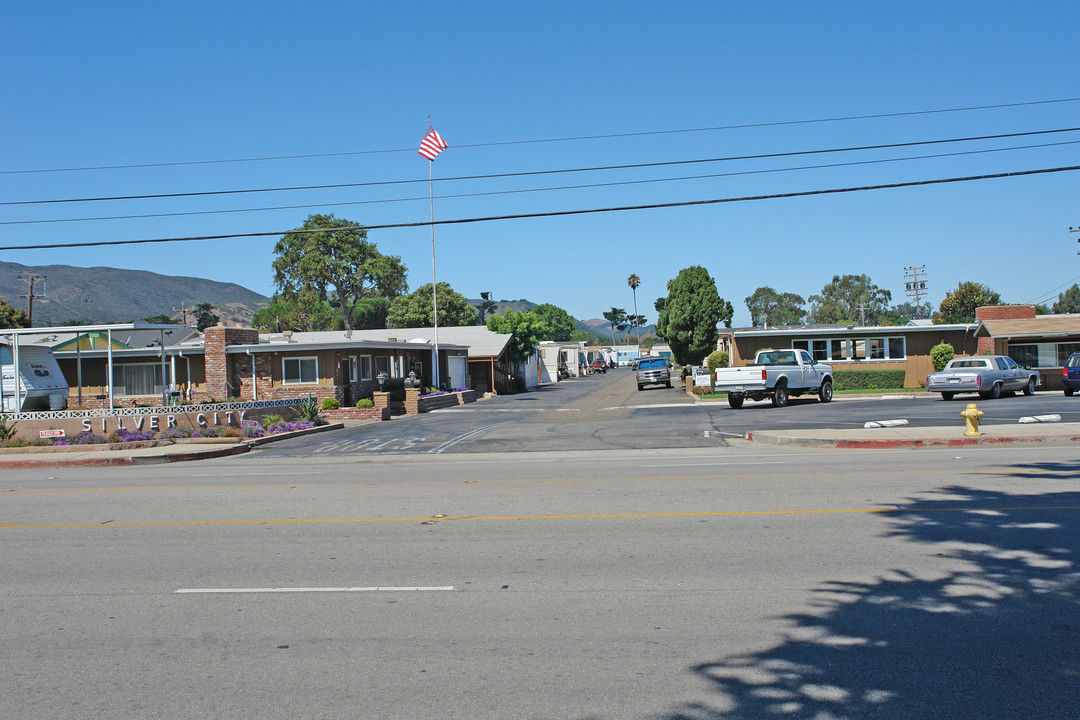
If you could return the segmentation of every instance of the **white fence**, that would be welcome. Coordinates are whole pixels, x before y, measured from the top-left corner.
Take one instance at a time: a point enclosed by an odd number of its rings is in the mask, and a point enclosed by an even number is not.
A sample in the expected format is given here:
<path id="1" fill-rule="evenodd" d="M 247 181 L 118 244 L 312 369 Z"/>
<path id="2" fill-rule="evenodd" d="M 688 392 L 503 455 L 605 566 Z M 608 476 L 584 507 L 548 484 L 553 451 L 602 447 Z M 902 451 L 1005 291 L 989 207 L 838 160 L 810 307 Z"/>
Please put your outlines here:
<path id="1" fill-rule="evenodd" d="M 172 405 L 126 408 L 23 412 L 15 413 L 0 413 L 6 421 L 56 420 L 132 416 L 241 411 L 270 408 L 289 407 L 308 400 L 308 398 L 292 398 L 287 399 L 192 405 Z"/>

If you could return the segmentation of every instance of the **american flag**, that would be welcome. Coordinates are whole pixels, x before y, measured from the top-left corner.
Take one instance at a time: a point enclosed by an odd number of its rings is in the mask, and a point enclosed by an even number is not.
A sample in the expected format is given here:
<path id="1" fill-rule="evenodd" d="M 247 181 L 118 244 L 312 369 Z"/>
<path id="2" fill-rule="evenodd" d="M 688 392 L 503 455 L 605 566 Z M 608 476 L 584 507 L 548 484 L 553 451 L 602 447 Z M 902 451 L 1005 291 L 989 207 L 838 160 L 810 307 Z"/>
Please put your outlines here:
<path id="1" fill-rule="evenodd" d="M 443 139 L 431 126 L 429 122 L 426 135 L 420 145 L 419 154 L 432 162 L 440 152 L 448 147 L 447 143 Z"/>

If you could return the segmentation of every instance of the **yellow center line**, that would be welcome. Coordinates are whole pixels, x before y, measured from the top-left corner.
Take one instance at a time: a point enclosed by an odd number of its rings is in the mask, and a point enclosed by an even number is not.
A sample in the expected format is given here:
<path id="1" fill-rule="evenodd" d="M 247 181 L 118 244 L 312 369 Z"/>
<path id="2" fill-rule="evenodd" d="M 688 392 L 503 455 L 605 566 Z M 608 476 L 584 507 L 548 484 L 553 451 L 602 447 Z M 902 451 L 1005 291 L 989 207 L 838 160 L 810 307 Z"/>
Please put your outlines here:
<path id="1" fill-rule="evenodd" d="M 386 482 L 328 483 L 284 483 L 280 484 L 177 486 L 121 488 L 86 488 L 16 489 L 0 490 L 0 496 L 45 494 L 114 493 L 250 490 L 345 488 L 411 487 L 473 485 L 507 485 L 581 483 L 645 482 L 762 479 L 791 479 L 906 476 L 915 474 L 921 476 L 983 475 L 1009 475 L 1015 472 L 1011 470 L 987 469 L 920 471 L 893 470 L 876 472 L 828 473 L 805 473 L 735 474 L 692 476 L 603 478 L 547 478 L 528 480 L 482 480 Z M 1022 471 L 1029 474 L 1051 475 L 1056 474 L 1074 474 L 1073 470 L 1030 469 Z"/>
<path id="2" fill-rule="evenodd" d="M 706 517 L 789 516 L 873 514 L 909 514 L 955 512 L 970 512 L 1071 511 L 1080 510 L 1080 506 L 1036 506 L 999 507 L 963 506 L 932 508 L 908 507 L 804 510 L 766 510 L 708 511 L 657 513 L 618 513 L 441 517 L 437 519 L 429 517 L 364 518 L 261 520 L 224 520 L 86 523 L 54 524 L 23 524 L 0 521 L 0 529 L 32 529 L 213 526 L 274 525 L 390 523 L 424 523 L 435 524 L 446 521 L 585 520 Z"/>

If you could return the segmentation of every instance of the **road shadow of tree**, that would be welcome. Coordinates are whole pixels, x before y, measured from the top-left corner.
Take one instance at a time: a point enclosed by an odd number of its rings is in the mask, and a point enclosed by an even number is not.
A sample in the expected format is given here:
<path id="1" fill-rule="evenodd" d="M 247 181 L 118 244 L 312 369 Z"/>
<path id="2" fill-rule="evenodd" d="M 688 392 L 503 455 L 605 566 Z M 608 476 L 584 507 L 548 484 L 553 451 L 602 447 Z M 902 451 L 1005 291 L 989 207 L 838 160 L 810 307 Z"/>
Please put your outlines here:
<path id="1" fill-rule="evenodd" d="M 927 580 L 896 569 L 868 583 L 827 583 L 815 591 L 815 611 L 787 617 L 795 626 L 780 645 L 762 653 L 728 658 L 693 668 L 712 683 L 720 696 L 715 705 L 687 705 L 666 716 L 670 720 L 801 718 L 827 719 L 1000 718 L 1080 718 L 1080 574 L 1076 563 L 1080 540 L 1080 492 L 1014 494 L 948 486 L 940 491 L 941 500 L 919 501 L 887 516 L 888 537 L 919 543 L 949 563 L 950 573 Z"/>

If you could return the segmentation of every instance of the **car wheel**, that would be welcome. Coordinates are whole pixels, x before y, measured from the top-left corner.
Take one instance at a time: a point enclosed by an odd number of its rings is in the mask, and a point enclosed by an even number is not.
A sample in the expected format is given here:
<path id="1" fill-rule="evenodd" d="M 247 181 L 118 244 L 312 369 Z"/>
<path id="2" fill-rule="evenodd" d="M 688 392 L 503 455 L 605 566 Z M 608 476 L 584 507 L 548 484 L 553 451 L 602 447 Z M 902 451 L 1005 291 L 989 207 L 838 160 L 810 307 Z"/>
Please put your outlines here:
<path id="1" fill-rule="evenodd" d="M 827 403 L 831 401 L 833 397 L 833 383 L 829 380 L 825 380 L 822 384 L 819 390 L 819 400 L 823 403 Z"/>
<path id="2" fill-rule="evenodd" d="M 1073 395 L 1075 391 L 1075 390 L 1071 388 L 1064 388 L 1064 395 L 1068 397 L 1074 396 Z"/>
<path id="3" fill-rule="evenodd" d="M 954 397 L 954 393 L 952 392 L 943 392 L 941 393 L 943 401 L 949 401 Z"/>
<path id="4" fill-rule="evenodd" d="M 667 390 L 668 389 L 672 389 L 672 384 L 669 380 L 666 385 Z"/>
<path id="5" fill-rule="evenodd" d="M 992 399 L 997 399 L 1001 397 L 1002 389 L 1001 383 L 995 383 L 990 390 L 987 396 Z"/>
<path id="6" fill-rule="evenodd" d="M 730 407 L 734 409 L 739 409 L 743 407 L 744 401 L 744 396 L 737 394 L 728 394 L 728 402 Z"/>
<path id="7" fill-rule="evenodd" d="M 787 404 L 789 395 L 786 386 L 787 385 L 779 384 L 775 387 L 772 399 L 772 403 L 774 407 L 783 407 Z"/>
<path id="8" fill-rule="evenodd" d="M 643 385 L 639 384 L 637 388 L 639 392 L 640 391 L 643 391 L 644 387 Z"/>
<path id="9" fill-rule="evenodd" d="M 1024 395 L 1030 396 L 1034 394 L 1036 385 L 1036 382 L 1034 378 L 1030 378 L 1023 390 Z"/>

